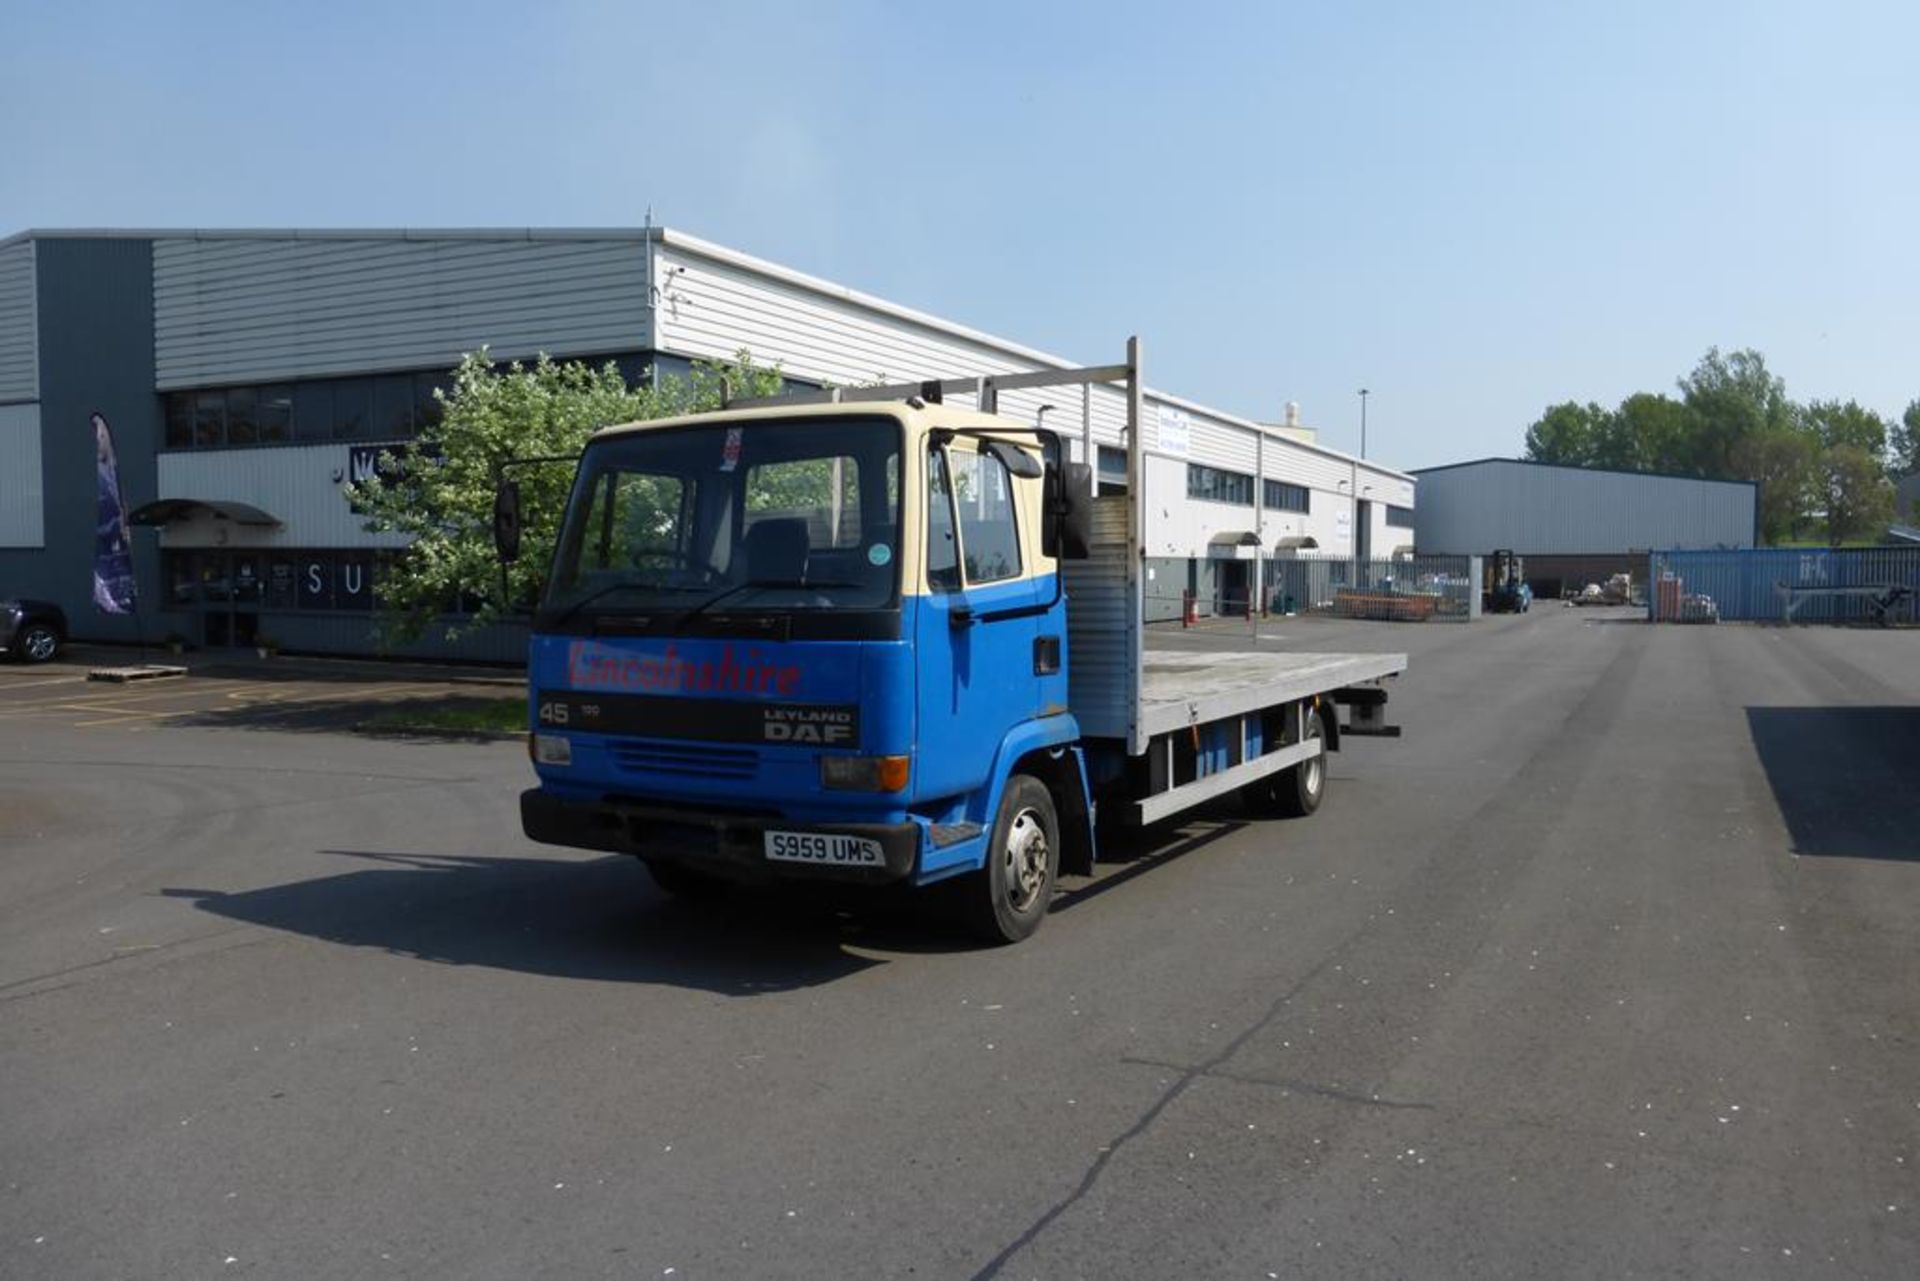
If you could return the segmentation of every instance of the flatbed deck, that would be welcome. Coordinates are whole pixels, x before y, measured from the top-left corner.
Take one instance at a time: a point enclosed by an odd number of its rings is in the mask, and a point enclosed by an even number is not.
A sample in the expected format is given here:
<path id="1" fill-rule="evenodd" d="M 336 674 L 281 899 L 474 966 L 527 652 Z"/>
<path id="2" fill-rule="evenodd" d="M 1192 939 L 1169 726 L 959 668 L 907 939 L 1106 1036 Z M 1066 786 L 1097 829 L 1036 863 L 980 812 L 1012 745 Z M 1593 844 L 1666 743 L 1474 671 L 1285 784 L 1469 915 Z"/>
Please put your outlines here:
<path id="1" fill-rule="evenodd" d="M 1292 652 L 1203 652 L 1147 649 L 1142 658 L 1141 730 L 1149 736 L 1398 674 L 1408 667 L 1407 655 Z"/>

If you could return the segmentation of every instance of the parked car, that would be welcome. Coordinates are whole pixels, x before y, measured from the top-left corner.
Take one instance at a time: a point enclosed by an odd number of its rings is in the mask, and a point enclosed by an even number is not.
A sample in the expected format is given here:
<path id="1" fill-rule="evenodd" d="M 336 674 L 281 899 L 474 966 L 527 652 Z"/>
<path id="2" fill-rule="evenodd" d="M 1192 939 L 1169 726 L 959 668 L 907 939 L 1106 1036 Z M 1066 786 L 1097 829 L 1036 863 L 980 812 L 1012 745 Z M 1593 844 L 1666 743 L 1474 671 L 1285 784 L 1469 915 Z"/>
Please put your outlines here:
<path id="1" fill-rule="evenodd" d="M 55 657 L 67 639 L 67 621 L 60 607 L 50 602 L 27 599 L 0 600 L 0 657 L 35 663 L 49 661 Z"/>

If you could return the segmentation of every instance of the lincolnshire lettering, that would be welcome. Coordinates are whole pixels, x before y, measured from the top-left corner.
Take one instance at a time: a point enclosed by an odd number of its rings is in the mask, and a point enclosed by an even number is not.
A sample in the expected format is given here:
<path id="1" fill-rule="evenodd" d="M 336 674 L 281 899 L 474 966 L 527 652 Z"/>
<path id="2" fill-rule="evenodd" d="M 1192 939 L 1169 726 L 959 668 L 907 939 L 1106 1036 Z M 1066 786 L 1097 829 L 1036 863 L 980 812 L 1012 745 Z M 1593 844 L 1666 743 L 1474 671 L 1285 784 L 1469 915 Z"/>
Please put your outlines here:
<path id="1" fill-rule="evenodd" d="M 801 684 L 801 669 L 796 665 L 780 665 L 765 659 L 755 647 L 738 656 L 730 643 L 717 661 L 683 659 L 671 642 L 660 657 L 630 655 L 577 641 L 569 645 L 568 662 L 569 685 L 577 689 L 601 688 L 660 691 L 773 694 L 792 695 Z"/>

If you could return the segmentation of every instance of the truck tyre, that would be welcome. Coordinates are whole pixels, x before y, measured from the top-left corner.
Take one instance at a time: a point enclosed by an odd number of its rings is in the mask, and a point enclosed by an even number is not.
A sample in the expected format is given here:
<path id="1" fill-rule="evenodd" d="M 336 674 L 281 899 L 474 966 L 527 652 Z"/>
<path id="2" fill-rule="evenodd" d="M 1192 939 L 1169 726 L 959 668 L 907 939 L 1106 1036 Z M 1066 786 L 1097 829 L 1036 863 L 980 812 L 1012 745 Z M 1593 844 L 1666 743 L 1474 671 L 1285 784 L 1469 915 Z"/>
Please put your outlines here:
<path id="1" fill-rule="evenodd" d="M 727 884 L 719 878 L 674 861 L 649 859 L 644 861 L 648 871 L 657 886 L 671 896 L 693 900 L 709 900 L 723 894 Z"/>
<path id="2" fill-rule="evenodd" d="M 962 915 L 969 930 L 991 944 L 1018 943 L 1033 934 L 1045 916 L 1054 890 L 1059 860 L 1059 826 L 1054 802 L 1047 786 L 1032 776 L 1015 774 L 1007 782 L 991 834 L 986 868 L 962 880 Z"/>
<path id="3" fill-rule="evenodd" d="M 1243 788 L 1241 794 L 1243 805 L 1257 817 L 1302 817 L 1314 813 L 1319 807 L 1325 794 L 1327 778 L 1325 747 L 1319 754 L 1289 768 L 1277 771 Z M 1305 733 L 1306 741 L 1324 740 L 1324 727 L 1321 711 L 1316 707 L 1307 712 Z"/>

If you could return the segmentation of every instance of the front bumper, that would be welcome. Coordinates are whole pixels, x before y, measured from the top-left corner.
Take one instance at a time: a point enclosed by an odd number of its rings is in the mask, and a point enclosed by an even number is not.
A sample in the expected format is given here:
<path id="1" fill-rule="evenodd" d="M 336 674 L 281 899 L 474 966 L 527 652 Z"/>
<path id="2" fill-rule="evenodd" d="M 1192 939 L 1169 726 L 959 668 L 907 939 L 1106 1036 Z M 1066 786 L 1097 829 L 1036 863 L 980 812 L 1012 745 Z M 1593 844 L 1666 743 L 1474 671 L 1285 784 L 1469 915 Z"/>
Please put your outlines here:
<path id="1" fill-rule="evenodd" d="M 568 799 L 534 787 L 521 793 L 522 826 L 528 838 L 544 843 L 612 852 L 670 861 L 736 881 L 814 880 L 877 884 L 904 880 L 915 871 L 921 844 L 921 827 L 914 823 L 882 824 L 797 822 L 774 816 L 753 816 L 715 811 L 650 806 L 640 802 Z M 884 866 L 851 867 L 767 860 L 763 836 L 768 830 L 852 835 L 877 840 L 885 860 Z"/>

